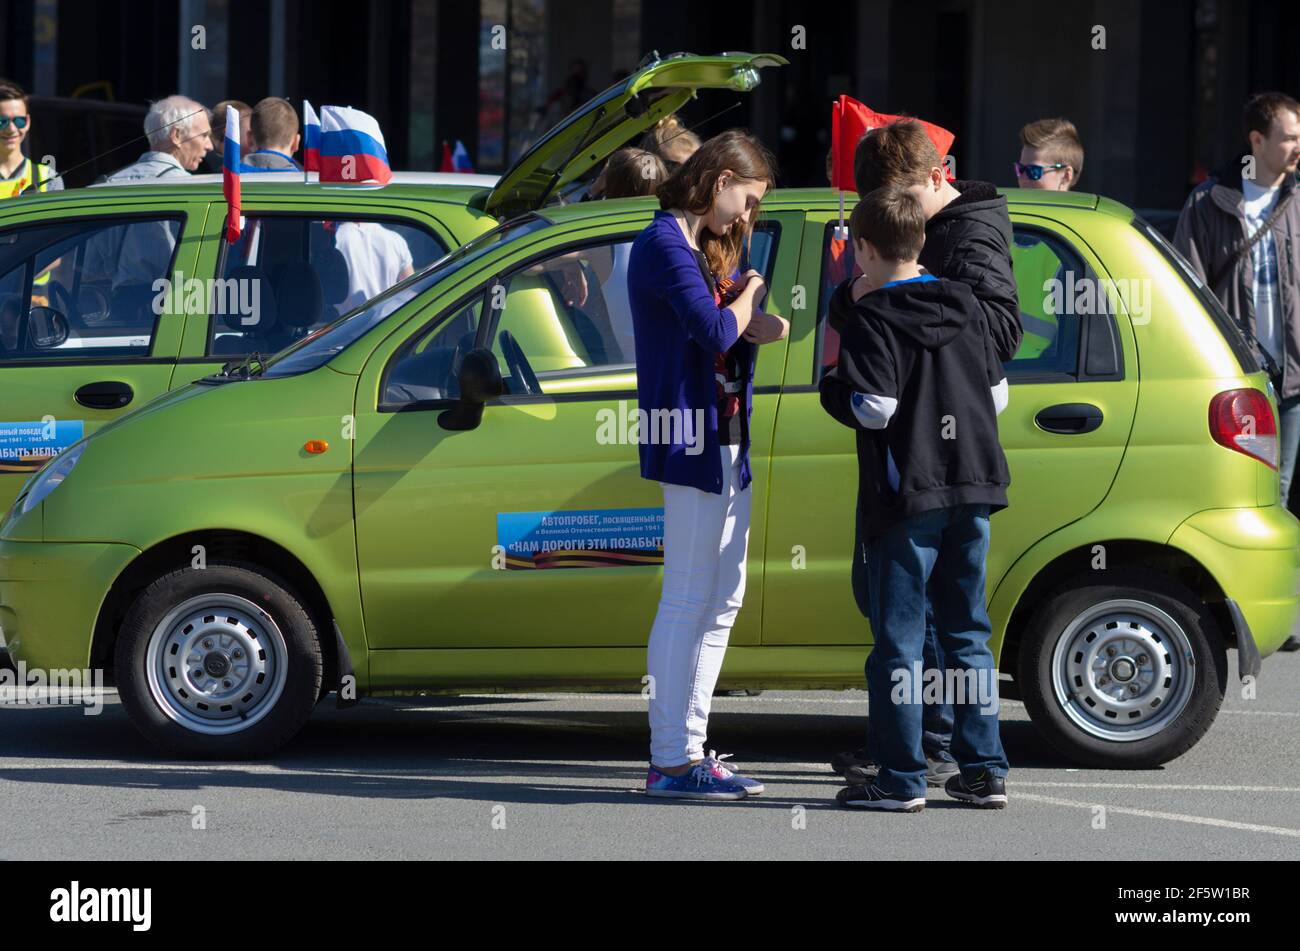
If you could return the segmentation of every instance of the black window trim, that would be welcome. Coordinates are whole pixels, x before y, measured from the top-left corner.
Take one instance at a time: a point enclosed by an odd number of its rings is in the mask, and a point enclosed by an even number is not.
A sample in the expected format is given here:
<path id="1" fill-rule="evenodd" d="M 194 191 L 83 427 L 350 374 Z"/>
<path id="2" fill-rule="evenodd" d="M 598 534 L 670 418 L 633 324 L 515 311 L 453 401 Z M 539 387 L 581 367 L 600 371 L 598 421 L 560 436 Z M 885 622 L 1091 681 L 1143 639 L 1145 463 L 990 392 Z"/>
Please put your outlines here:
<path id="1" fill-rule="evenodd" d="M 164 278 L 169 280 L 176 274 L 176 263 L 181 246 L 186 237 L 189 214 L 188 209 L 162 211 L 138 211 L 103 214 L 79 214 L 52 218 L 40 221 L 23 221 L 7 227 L 0 226 L 0 236 L 20 231 L 86 222 L 104 222 L 110 220 L 117 222 L 177 220 L 181 226 Z M 147 354 L 140 356 L 105 355 L 70 359 L 33 357 L 16 360 L 0 360 L 0 369 L 8 367 L 93 366 L 168 364 L 176 362 L 176 357 L 157 355 L 158 331 L 162 315 L 156 313 L 150 333 L 150 346 Z M 34 275 L 29 275 L 25 284 L 29 292 Z"/>

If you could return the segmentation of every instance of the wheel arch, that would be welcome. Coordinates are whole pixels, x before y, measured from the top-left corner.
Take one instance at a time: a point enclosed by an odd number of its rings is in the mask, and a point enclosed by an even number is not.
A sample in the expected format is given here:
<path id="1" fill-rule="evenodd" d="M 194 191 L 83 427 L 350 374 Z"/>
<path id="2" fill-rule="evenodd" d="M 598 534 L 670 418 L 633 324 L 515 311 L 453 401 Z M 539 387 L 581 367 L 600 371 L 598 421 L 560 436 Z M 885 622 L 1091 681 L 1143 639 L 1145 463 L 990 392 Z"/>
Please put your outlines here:
<path id="1" fill-rule="evenodd" d="M 317 629 L 324 665 L 324 683 L 333 685 L 338 682 L 339 658 L 334 629 L 334 612 L 324 591 L 310 570 L 292 552 L 273 541 L 249 532 L 230 530 L 203 530 L 181 534 L 162 541 L 140 553 L 117 577 L 102 604 L 94 628 L 91 649 L 91 667 L 103 670 L 110 681 L 114 679 L 113 654 L 119 630 L 131 606 L 141 591 L 166 572 L 190 563 L 195 556 L 193 550 L 196 545 L 203 546 L 205 560 L 238 560 L 259 565 L 283 578 L 304 601 L 304 605 Z"/>
<path id="2" fill-rule="evenodd" d="M 1020 645 L 1037 608 L 1071 578 L 1093 570 L 1102 578 L 1106 573 L 1127 568 L 1136 568 L 1161 574 L 1185 586 L 1203 601 L 1224 639 L 1226 648 L 1235 646 L 1235 624 L 1230 614 L 1223 589 L 1211 573 L 1189 553 L 1172 546 L 1139 539 L 1113 539 L 1080 545 L 1060 554 L 1041 567 L 1015 601 L 999 652 L 999 671 L 1016 679 Z M 1102 547 L 1105 559 L 1105 569 L 1093 568 L 1097 545 Z"/>

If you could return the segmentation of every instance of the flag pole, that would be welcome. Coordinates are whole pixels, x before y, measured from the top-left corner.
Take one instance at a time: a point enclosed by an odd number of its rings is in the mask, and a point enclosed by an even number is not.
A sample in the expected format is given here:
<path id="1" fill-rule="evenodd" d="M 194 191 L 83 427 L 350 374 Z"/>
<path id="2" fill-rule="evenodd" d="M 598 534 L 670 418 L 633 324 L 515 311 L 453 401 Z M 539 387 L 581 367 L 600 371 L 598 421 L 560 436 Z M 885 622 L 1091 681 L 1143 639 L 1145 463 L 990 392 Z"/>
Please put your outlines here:
<path id="1" fill-rule="evenodd" d="M 309 184 L 309 171 L 307 129 L 307 119 L 310 108 L 310 103 L 304 98 L 303 121 L 303 181 L 304 185 Z"/>

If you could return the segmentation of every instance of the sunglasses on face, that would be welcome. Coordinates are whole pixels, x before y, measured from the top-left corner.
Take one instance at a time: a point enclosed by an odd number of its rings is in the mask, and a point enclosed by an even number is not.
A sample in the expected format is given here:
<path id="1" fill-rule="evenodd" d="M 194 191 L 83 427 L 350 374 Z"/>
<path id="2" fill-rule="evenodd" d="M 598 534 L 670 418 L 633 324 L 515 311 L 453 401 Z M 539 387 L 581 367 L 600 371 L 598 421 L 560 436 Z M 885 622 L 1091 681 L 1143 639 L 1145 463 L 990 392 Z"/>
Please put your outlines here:
<path id="1" fill-rule="evenodd" d="M 16 129 L 21 130 L 25 129 L 29 121 L 27 116 L 20 116 L 14 117 L 0 116 L 0 131 L 6 130 L 11 120 Z"/>
<path id="2" fill-rule="evenodd" d="M 1034 181 L 1039 181 L 1047 171 L 1058 171 L 1070 167 L 1067 163 L 1058 163 L 1046 166 L 1035 164 L 1025 165 L 1015 161 L 1014 167 L 1017 177 L 1024 178 Z"/>

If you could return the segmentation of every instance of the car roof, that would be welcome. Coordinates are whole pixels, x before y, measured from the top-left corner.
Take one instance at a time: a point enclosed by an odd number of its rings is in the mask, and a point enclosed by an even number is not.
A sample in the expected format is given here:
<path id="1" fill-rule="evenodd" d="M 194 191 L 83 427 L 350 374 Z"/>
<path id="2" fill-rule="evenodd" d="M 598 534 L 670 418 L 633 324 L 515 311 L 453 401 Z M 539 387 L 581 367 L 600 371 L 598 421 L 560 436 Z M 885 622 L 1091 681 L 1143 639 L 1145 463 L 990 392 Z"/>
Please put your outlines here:
<path id="1" fill-rule="evenodd" d="M 1031 210 L 1033 206 L 1098 210 L 1108 214 L 1131 218 L 1133 212 L 1115 201 L 1089 193 L 1077 192 L 1061 192 L 1031 189 L 1007 188 L 1000 190 L 1013 210 Z M 588 221 L 595 217 L 644 211 L 658 206 L 655 199 L 647 197 L 580 202 L 572 205 L 546 207 L 538 213 L 553 223 L 558 224 L 580 219 Z M 820 210 L 838 208 L 840 193 L 829 187 L 776 189 L 763 200 L 762 208 L 766 211 L 815 208 Z M 845 192 L 845 211 L 847 216 L 857 199 L 856 194 Z"/>
<path id="2" fill-rule="evenodd" d="M 300 174 L 265 172 L 241 174 L 241 189 L 245 197 L 267 199 L 300 198 L 306 196 L 332 197 L 352 193 L 364 198 L 379 193 L 388 198 L 443 202 L 468 207 L 474 197 L 486 193 L 497 181 L 497 176 L 459 173 L 395 172 L 392 181 L 385 185 L 321 184 L 314 179 L 304 183 Z M 77 202 L 92 197 L 98 202 L 106 199 L 106 190 L 123 199 L 150 201 L 183 199 L 222 198 L 222 176 L 218 174 L 200 174 L 184 178 L 105 183 L 84 188 L 73 188 L 52 192 L 32 193 L 12 201 L 19 202 Z M 15 207 L 11 201 L 6 207 Z"/>

